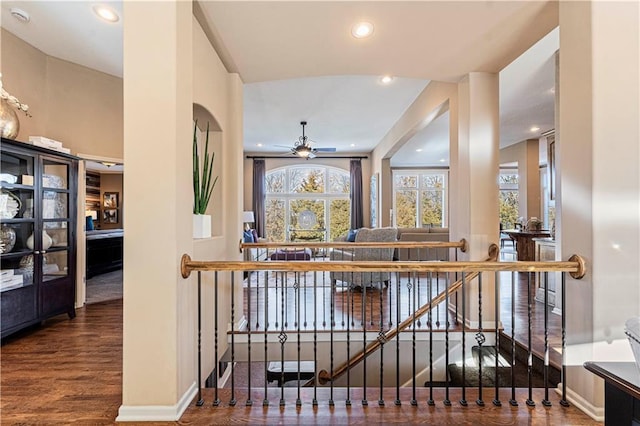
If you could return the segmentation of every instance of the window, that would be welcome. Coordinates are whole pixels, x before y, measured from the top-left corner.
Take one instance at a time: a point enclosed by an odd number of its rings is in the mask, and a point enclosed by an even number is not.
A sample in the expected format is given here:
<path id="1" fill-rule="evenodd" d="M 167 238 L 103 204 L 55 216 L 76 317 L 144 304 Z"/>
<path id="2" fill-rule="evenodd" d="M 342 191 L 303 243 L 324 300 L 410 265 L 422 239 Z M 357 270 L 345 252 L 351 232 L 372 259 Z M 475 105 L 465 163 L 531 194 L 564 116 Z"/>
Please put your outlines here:
<path id="1" fill-rule="evenodd" d="M 447 212 L 448 208 L 447 189 L 448 173 L 440 171 L 403 171 L 393 171 L 393 193 L 394 213 L 393 224 L 397 227 L 425 227 L 430 226 L 447 227 Z"/>
<path id="2" fill-rule="evenodd" d="M 519 216 L 519 204 L 518 200 L 519 196 L 518 187 L 518 171 L 515 169 L 504 169 L 500 171 L 499 180 L 499 187 L 500 191 L 499 196 L 500 222 L 505 229 L 514 229 Z"/>
<path id="3" fill-rule="evenodd" d="M 332 240 L 347 233 L 350 227 L 350 177 L 347 171 L 338 168 L 319 166 L 290 166 L 272 170 L 266 173 L 266 198 L 265 202 L 266 216 L 266 236 L 269 241 L 279 242 L 290 241 L 321 241 Z"/>

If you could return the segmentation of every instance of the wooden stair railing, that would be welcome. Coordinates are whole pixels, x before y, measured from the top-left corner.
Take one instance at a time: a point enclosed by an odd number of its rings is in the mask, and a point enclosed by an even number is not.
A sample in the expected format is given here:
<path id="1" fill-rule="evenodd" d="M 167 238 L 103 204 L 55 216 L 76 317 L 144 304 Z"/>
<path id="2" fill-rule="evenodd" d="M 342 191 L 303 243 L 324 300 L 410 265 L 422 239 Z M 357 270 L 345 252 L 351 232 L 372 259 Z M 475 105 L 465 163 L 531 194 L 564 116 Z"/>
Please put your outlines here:
<path id="1" fill-rule="evenodd" d="M 415 315 L 410 316 L 395 327 L 389 330 L 385 333 L 383 338 L 377 339 L 368 344 L 365 349 L 361 350 L 337 368 L 332 374 L 324 370 L 319 371 L 317 379 L 320 384 L 325 384 L 340 377 L 353 367 L 360 363 L 363 359 L 379 349 L 382 345 L 381 341 L 389 341 L 396 337 L 402 331 L 411 326 L 415 318 L 419 318 L 430 311 L 434 307 L 445 301 L 448 294 L 453 293 L 460 289 L 465 282 L 468 282 L 476 278 L 480 272 L 472 272 L 455 282 L 432 299 L 416 310 Z M 496 261 L 498 257 L 499 251 L 497 244 L 491 244 L 488 251 L 488 256 L 484 261 Z M 305 387 L 313 386 L 314 378 L 304 384 Z"/>

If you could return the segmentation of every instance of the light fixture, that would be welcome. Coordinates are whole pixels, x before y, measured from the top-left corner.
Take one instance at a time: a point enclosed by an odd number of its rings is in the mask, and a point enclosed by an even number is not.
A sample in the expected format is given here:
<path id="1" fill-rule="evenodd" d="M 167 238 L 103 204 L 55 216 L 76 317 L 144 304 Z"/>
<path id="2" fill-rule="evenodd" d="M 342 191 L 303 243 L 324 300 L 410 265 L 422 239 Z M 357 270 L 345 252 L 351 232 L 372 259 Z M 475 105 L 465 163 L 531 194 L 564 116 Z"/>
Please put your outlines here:
<path id="1" fill-rule="evenodd" d="M 21 9 L 17 8 L 11 8 L 10 11 L 11 15 L 18 20 L 24 23 L 28 23 L 30 20 L 30 15 L 25 11 Z"/>
<path id="2" fill-rule="evenodd" d="M 445 162 L 447 160 L 443 159 L 438 160 L 441 162 Z"/>
<path id="3" fill-rule="evenodd" d="M 421 152 L 424 150 L 422 148 L 418 148 L 417 150 L 416 148 L 416 152 Z"/>
<path id="4" fill-rule="evenodd" d="M 351 32 L 354 37 L 359 39 L 366 38 L 372 35 L 374 29 L 372 24 L 368 22 L 361 22 L 356 24 L 352 27 Z"/>
<path id="5" fill-rule="evenodd" d="M 245 224 L 245 230 L 247 230 L 251 229 L 249 224 L 250 224 L 255 222 L 254 213 L 253 211 L 243 211 L 243 215 L 242 217 Z"/>
<path id="6" fill-rule="evenodd" d="M 108 22 L 114 23 L 119 21 L 120 17 L 114 9 L 108 6 L 104 5 L 97 5 L 93 7 L 94 11 L 99 17 Z"/>
<path id="7" fill-rule="evenodd" d="M 536 132 L 540 130 L 540 128 L 536 126 L 534 126 L 530 128 L 531 133 L 532 132 Z"/>
<path id="8" fill-rule="evenodd" d="M 304 158 L 309 158 L 312 153 L 312 148 L 309 148 L 311 147 L 304 145 L 306 146 L 302 146 L 296 147 L 296 154 L 301 157 Z"/>
<path id="9" fill-rule="evenodd" d="M 118 164 L 114 162 L 112 162 L 103 161 L 100 163 L 109 168 L 114 166 Z"/>
<path id="10" fill-rule="evenodd" d="M 258 148 L 259 147 L 262 147 L 264 145 L 261 143 L 257 143 Z"/>
<path id="11" fill-rule="evenodd" d="M 349 145 L 352 147 L 355 147 L 356 145 L 357 144 L 353 143 Z"/>
<path id="12" fill-rule="evenodd" d="M 387 85 L 391 83 L 394 79 L 392 76 L 389 75 L 385 75 L 380 78 L 380 83 Z"/>

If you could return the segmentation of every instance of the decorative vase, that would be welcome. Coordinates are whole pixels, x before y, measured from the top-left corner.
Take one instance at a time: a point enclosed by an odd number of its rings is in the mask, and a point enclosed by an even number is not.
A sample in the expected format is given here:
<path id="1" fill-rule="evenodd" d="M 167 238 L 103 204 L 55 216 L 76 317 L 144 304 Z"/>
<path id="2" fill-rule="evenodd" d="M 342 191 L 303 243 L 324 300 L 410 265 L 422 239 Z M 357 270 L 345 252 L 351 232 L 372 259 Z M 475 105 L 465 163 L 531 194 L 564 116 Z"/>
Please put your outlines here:
<path id="1" fill-rule="evenodd" d="M 0 253 L 8 253 L 14 248 L 16 240 L 16 234 L 14 229 L 6 225 L 2 225 L 0 232 L 0 242 L 3 244 L 0 244 Z"/>
<path id="2" fill-rule="evenodd" d="M 53 242 L 52 238 L 47 234 L 45 230 L 43 230 L 42 233 L 42 250 L 46 250 L 51 247 L 51 246 Z M 27 247 L 32 250 L 34 247 L 34 234 L 32 233 L 28 238 L 26 242 Z"/>
<path id="3" fill-rule="evenodd" d="M 193 238 L 211 238 L 211 215 L 201 215 L 193 214 Z"/>
<path id="4" fill-rule="evenodd" d="M 16 112 L 14 108 L 4 99 L 0 99 L 0 133 L 2 137 L 9 139 L 14 139 L 18 136 L 20 125 L 18 117 Z"/>

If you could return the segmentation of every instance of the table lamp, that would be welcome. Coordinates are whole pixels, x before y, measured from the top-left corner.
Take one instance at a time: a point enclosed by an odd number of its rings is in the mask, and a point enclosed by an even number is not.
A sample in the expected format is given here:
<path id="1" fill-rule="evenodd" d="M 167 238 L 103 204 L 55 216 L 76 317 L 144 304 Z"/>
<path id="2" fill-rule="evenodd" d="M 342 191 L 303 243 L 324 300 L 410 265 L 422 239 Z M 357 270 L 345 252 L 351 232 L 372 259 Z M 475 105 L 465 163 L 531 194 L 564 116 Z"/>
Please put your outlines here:
<path id="1" fill-rule="evenodd" d="M 243 214 L 243 221 L 245 224 L 245 230 L 249 230 L 251 228 L 250 224 L 254 223 L 255 220 L 253 211 L 244 211 Z"/>

